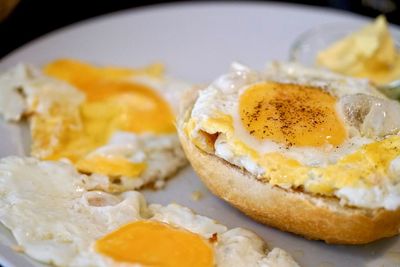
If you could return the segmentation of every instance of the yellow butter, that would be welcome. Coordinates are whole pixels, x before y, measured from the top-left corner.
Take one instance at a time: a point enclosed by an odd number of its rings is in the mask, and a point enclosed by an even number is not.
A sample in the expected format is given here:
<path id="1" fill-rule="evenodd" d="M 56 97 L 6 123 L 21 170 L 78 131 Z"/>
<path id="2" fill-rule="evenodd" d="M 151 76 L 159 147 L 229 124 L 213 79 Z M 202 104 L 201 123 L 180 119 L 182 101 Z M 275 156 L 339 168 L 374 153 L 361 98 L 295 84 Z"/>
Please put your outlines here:
<path id="1" fill-rule="evenodd" d="M 335 43 L 326 49 L 318 53 L 316 61 L 318 65 L 339 73 L 355 77 L 368 78 L 376 84 L 386 84 L 400 77 L 400 55 L 396 49 L 393 39 L 389 31 L 385 16 L 379 16 L 372 24 L 368 25 L 356 32 Z"/>

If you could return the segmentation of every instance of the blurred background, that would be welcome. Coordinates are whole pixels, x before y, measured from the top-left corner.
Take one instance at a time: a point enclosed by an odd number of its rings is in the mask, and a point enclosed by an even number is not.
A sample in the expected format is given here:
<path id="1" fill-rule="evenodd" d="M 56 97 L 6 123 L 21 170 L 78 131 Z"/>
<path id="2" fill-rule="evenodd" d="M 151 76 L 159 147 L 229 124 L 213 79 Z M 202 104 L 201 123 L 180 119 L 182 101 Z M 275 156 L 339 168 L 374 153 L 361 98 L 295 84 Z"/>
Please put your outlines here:
<path id="1" fill-rule="evenodd" d="M 97 0 L 93 1 L 77 0 L 0 0 L 0 59 L 13 50 L 35 38 L 56 29 L 78 21 L 103 14 L 125 9 L 157 4 L 172 2 L 194 2 L 192 1 L 147 1 L 125 0 Z M 276 2 L 293 3 L 307 5 L 319 6 L 343 10 L 364 15 L 371 17 L 375 17 L 380 14 L 385 14 L 389 22 L 400 25 L 400 0 L 293 0 L 287 1 L 273 1 Z M 260 2 L 270 2 L 268 1 L 257 1 Z"/>

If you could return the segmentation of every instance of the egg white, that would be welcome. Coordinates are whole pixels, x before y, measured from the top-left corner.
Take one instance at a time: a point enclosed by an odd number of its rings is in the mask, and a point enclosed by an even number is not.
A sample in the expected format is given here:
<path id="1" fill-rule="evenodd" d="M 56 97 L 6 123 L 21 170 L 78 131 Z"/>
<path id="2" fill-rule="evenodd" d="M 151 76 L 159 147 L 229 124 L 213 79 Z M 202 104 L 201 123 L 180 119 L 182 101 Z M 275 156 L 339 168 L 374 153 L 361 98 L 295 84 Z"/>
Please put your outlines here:
<path id="1" fill-rule="evenodd" d="M 84 95 L 73 87 L 66 83 L 53 79 L 42 74 L 40 70 L 31 65 L 21 63 L 8 70 L 0 75 L 0 114 L 2 114 L 7 121 L 16 121 L 20 120 L 22 116 L 30 112 L 33 105 L 34 105 L 38 112 L 47 113 L 53 103 L 67 99 L 70 103 L 71 108 L 75 108 L 84 101 Z M 35 103 L 35 98 L 40 98 L 42 101 Z"/>
<path id="2" fill-rule="evenodd" d="M 241 228 L 229 229 L 209 218 L 195 214 L 190 210 L 177 204 L 163 206 L 156 204 L 147 205 L 143 196 L 139 192 L 129 191 L 118 195 L 114 195 L 100 191 L 87 191 L 85 181 L 85 176 L 76 172 L 71 164 L 60 162 L 40 161 L 33 158 L 8 157 L 0 160 L 0 220 L 13 234 L 17 242 L 26 254 L 39 261 L 60 266 L 138 266 L 138 265 L 115 261 L 111 258 L 100 254 L 94 250 L 94 242 L 98 239 L 127 223 L 139 220 L 152 220 L 167 223 L 176 227 L 188 230 L 208 239 L 217 233 L 217 241 L 213 247 L 216 263 L 218 267 L 247 266 L 299 266 L 286 252 L 278 248 L 268 251 L 264 242 L 252 232 Z"/>

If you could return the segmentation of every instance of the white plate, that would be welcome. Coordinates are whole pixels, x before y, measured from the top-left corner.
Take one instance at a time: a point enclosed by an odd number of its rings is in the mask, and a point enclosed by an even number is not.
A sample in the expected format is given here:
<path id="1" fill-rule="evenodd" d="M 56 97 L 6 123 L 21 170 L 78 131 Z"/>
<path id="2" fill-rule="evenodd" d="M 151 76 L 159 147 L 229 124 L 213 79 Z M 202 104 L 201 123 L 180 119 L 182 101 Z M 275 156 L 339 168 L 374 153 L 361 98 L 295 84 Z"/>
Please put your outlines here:
<path id="1" fill-rule="evenodd" d="M 279 59 L 283 60 L 287 59 L 290 45 L 300 33 L 319 24 L 339 22 L 365 23 L 366 19 L 356 16 L 324 9 L 298 6 L 256 3 L 197 3 L 165 5 L 130 10 L 94 19 L 65 28 L 37 40 L 11 54 L 0 63 L 0 71 L 22 61 L 40 64 L 59 57 L 73 57 L 98 63 L 131 66 L 140 66 L 156 61 L 160 61 L 166 64 L 169 74 L 192 82 L 207 82 L 226 71 L 232 61 L 237 60 L 256 68 L 262 68 L 267 60 Z M 319 267 L 374 266 L 400 266 L 400 238 L 392 238 L 362 246 L 335 246 L 316 241 L 311 241 L 256 223 L 214 196 L 201 184 L 192 170 L 188 167 L 166 185 L 165 190 L 145 193 L 150 202 L 168 203 L 173 201 L 190 207 L 199 213 L 216 219 L 229 226 L 241 226 L 252 230 L 261 235 L 271 246 L 277 246 L 288 250 L 302 266 Z M 2 125 L 0 127 L 0 156 L 15 154 L 23 154 L 27 138 L 26 133 L 14 125 Z M 7 266 L 42 266 L 33 263 L 24 256 L 14 252 L 8 247 L 15 242 L 7 230 L 0 226 L 0 241 L 5 245 L 0 245 L 0 262 Z M 203 192 L 204 198 L 197 202 L 191 200 L 191 193 L 196 190 Z"/>

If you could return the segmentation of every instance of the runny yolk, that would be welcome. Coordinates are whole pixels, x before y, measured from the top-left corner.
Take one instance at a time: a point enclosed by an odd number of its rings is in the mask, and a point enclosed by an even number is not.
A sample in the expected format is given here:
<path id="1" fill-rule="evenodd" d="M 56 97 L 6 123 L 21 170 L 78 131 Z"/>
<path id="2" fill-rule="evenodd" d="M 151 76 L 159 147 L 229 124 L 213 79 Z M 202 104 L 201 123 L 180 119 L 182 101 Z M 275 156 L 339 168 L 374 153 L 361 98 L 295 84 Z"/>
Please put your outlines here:
<path id="1" fill-rule="evenodd" d="M 146 266 L 169 267 L 210 267 L 214 266 L 214 255 L 212 247 L 207 241 L 197 234 L 184 230 L 176 228 L 164 223 L 152 221 L 137 221 L 126 225 L 107 235 L 96 241 L 95 248 L 98 252 L 109 257 L 118 262 L 134 263 Z"/>
<path id="2" fill-rule="evenodd" d="M 271 140 L 289 146 L 311 146 L 315 147 L 327 144 L 335 145 L 339 145 L 345 140 L 347 133 L 341 120 L 338 116 L 335 108 L 336 100 L 333 96 L 319 88 L 308 86 L 270 82 L 263 82 L 255 85 L 247 89 L 240 97 L 239 111 L 241 120 L 246 130 L 254 137 L 261 140 Z"/>
<path id="3" fill-rule="evenodd" d="M 114 116 L 111 118 L 107 118 L 107 125 L 111 122 L 113 127 L 119 130 L 129 131 L 137 133 L 147 132 L 160 133 L 169 133 L 174 132 L 174 116 L 169 105 L 157 92 L 145 85 L 128 80 L 129 78 L 136 74 L 135 70 L 125 68 L 97 67 L 88 64 L 73 60 L 62 59 L 52 62 L 44 68 L 45 73 L 56 78 L 67 81 L 86 94 L 86 100 L 82 108 L 86 113 L 93 110 L 93 118 L 100 112 L 104 113 L 108 109 Z"/>

